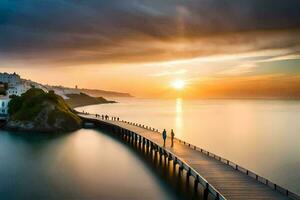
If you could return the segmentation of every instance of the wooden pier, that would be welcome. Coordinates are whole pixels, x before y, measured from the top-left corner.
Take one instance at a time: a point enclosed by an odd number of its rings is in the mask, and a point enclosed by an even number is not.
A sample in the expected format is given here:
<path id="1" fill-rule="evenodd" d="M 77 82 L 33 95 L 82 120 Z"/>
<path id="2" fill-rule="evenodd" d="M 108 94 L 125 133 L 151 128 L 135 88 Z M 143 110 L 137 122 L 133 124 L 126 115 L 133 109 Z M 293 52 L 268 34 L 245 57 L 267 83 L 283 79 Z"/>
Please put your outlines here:
<path id="1" fill-rule="evenodd" d="M 186 170 L 187 177 L 193 177 L 195 189 L 202 186 L 204 191 L 204 199 L 218 199 L 223 200 L 227 199 L 231 200 L 264 200 L 268 199 L 273 200 L 285 200 L 289 199 L 300 200 L 300 197 L 296 194 L 242 167 L 228 160 L 178 139 L 174 139 L 174 145 L 172 148 L 171 145 L 170 138 L 167 138 L 166 145 L 164 148 L 162 137 L 158 130 L 140 124 L 123 121 L 111 120 L 103 120 L 93 115 L 79 115 L 86 122 L 95 124 L 95 126 L 104 127 L 108 127 L 116 133 L 143 146 L 149 150 L 157 152 L 168 161 L 173 163 L 174 166 L 179 165 L 179 170 Z"/>

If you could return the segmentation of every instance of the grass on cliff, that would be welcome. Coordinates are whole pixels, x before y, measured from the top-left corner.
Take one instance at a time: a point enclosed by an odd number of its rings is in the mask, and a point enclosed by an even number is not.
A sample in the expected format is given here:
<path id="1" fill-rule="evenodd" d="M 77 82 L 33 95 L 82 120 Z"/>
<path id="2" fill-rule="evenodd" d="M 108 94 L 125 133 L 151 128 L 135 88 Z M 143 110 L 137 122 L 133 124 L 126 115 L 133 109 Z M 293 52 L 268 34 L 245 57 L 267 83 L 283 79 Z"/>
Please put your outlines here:
<path id="1" fill-rule="evenodd" d="M 68 122 L 80 124 L 81 122 L 80 118 L 76 115 L 64 100 L 63 98 L 57 95 L 52 92 L 47 93 L 40 89 L 32 88 L 25 93 L 20 96 L 14 96 L 10 102 L 8 112 L 11 120 L 20 121 L 32 121 L 36 119 L 36 117 L 48 107 L 54 107 L 54 109 L 49 109 L 52 111 L 48 113 L 48 123 L 51 124 L 55 123 L 56 119 L 60 119 L 64 120 L 64 123 L 68 124 Z"/>

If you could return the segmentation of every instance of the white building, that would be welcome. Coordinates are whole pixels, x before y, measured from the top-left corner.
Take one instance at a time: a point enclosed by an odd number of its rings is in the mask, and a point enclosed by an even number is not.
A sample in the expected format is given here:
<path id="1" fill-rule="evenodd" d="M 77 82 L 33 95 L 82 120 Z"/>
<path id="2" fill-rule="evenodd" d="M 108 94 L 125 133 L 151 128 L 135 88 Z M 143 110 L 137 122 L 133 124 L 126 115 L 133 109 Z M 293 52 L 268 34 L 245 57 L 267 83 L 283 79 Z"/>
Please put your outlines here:
<path id="1" fill-rule="evenodd" d="M 10 98 L 6 96 L 0 96 L 0 119 L 5 119 L 7 117 L 8 111 L 8 104 L 10 100 Z"/>
<path id="2" fill-rule="evenodd" d="M 7 91 L 7 95 L 9 96 L 14 95 L 21 96 L 21 94 L 25 93 L 25 92 L 31 88 L 32 87 L 26 84 L 22 83 L 22 84 L 15 85 L 14 87 L 9 87 Z"/>
<path id="3" fill-rule="evenodd" d="M 8 83 L 8 86 L 11 87 L 15 86 L 16 85 L 21 84 L 21 79 L 19 75 L 15 73 L 11 74 L 7 73 L 0 73 L 0 82 L 4 83 Z"/>

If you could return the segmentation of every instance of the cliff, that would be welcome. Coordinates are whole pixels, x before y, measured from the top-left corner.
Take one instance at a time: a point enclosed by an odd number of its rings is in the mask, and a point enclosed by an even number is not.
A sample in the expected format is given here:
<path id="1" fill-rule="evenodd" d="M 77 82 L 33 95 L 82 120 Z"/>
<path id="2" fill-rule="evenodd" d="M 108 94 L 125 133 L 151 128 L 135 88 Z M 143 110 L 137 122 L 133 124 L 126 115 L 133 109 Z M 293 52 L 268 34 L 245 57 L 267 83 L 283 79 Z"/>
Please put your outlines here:
<path id="1" fill-rule="evenodd" d="M 9 118 L 5 128 L 10 129 L 24 131 L 51 132 L 66 132 L 73 131 L 77 129 L 81 128 L 81 120 L 76 114 L 61 97 L 57 95 L 52 92 L 47 93 L 40 89 L 33 89 L 35 88 L 29 90 L 20 97 L 16 96 L 13 97 L 9 104 Z"/>

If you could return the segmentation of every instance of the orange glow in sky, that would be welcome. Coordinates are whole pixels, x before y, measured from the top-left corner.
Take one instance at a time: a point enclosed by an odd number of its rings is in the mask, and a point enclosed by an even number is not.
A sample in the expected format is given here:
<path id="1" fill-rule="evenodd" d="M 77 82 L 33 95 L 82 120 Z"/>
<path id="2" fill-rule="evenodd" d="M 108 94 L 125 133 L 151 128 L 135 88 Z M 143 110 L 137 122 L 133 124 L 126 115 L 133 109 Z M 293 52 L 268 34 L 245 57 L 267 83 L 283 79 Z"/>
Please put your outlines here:
<path id="1" fill-rule="evenodd" d="M 270 98 L 300 98 L 300 38 L 300 24 L 299 11 L 295 0 L 278 1 L 277 8 L 264 12 L 266 8 L 273 7 L 272 1 L 261 3 L 261 0 L 243 1 L 229 1 L 225 4 L 220 1 L 203 1 L 183 0 L 167 1 L 133 1 L 129 0 L 115 1 L 90 1 L 82 3 L 81 1 L 49 1 L 39 4 L 33 3 L 22 3 L 13 0 L 2 3 L 4 24 L 0 28 L 0 72 L 19 73 L 22 78 L 29 79 L 44 84 L 84 88 L 125 92 L 137 97 L 164 98 L 175 98 L 179 96 L 185 98 L 229 98 L 233 97 Z M 259 13 L 264 13 L 264 17 L 255 16 Z"/>

